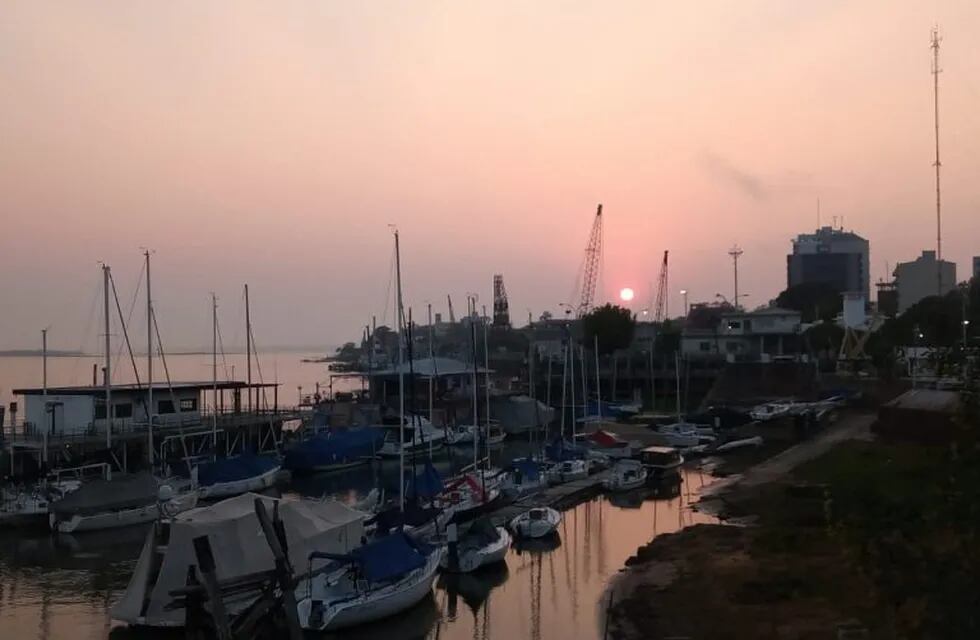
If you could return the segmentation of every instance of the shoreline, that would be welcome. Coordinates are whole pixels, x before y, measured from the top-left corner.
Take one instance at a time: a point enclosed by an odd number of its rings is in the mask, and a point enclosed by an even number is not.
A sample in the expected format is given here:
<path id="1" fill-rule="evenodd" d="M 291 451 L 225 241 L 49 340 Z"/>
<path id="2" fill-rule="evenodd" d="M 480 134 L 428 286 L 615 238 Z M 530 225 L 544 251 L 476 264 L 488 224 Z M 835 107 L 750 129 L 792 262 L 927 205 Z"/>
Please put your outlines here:
<path id="1" fill-rule="evenodd" d="M 848 568 L 834 567 L 834 549 L 814 542 L 805 554 L 800 552 L 795 540 L 773 540 L 772 511 L 784 507 L 776 496 L 799 467 L 822 456 L 844 441 L 865 440 L 874 415 L 846 409 L 839 420 L 813 437 L 784 448 L 764 459 L 725 460 L 719 463 L 720 481 L 708 490 L 696 507 L 719 517 L 720 524 L 700 524 L 657 537 L 637 549 L 604 590 L 602 605 L 608 606 L 610 593 L 613 597 L 600 637 L 619 640 L 647 638 L 833 638 L 832 630 L 856 619 L 867 619 L 865 608 L 826 598 L 822 590 L 808 583 L 819 573 L 828 574 L 841 583 L 844 592 L 862 589 L 844 574 Z M 792 517 L 823 523 L 823 502 L 822 493 L 804 500 Z"/>

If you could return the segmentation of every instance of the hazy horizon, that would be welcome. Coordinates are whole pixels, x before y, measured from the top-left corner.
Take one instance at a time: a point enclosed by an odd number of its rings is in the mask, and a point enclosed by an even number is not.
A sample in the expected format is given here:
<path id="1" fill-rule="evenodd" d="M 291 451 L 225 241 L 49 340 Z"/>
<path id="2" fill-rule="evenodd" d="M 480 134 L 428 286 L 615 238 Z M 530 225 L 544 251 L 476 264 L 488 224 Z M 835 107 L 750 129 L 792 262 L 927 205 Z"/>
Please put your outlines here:
<path id="1" fill-rule="evenodd" d="M 871 242 L 871 281 L 936 245 L 930 29 L 938 22 L 942 32 L 940 91 L 943 167 L 943 253 L 964 280 L 979 249 L 980 184 L 973 178 L 980 163 L 980 4 L 974 0 L 790 3 L 780 0 L 686 3 L 564 1 L 464 3 L 390 1 L 366 3 L 284 2 L 46 3 L 13 0 L 0 5 L 0 77 L 7 97 L 0 106 L 0 211 L 5 224 L 0 239 L 0 349 L 35 348 L 46 325 L 52 349 L 99 350 L 102 260 L 111 265 L 134 345 L 145 345 L 145 311 L 133 294 L 145 246 L 153 250 L 153 291 L 164 347 L 211 344 L 211 291 L 216 292 L 225 343 L 244 343 L 243 282 L 250 285 L 252 321 L 257 344 L 335 345 L 358 338 L 373 316 L 390 323 L 391 223 L 401 231 L 405 302 L 423 322 L 427 300 L 445 317 L 448 293 L 459 316 L 470 290 L 490 307 L 492 275 L 503 273 L 516 325 L 570 300 L 597 202 L 604 205 L 604 272 L 599 302 L 611 300 L 622 286 L 636 289 L 635 311 L 648 305 L 664 249 L 670 249 L 669 307 L 676 313 L 687 289 L 692 303 L 732 294 L 731 245 L 741 245 L 740 287 L 752 307 L 783 290 L 791 238 L 817 228 L 817 198 L 824 226 L 836 218 Z"/>

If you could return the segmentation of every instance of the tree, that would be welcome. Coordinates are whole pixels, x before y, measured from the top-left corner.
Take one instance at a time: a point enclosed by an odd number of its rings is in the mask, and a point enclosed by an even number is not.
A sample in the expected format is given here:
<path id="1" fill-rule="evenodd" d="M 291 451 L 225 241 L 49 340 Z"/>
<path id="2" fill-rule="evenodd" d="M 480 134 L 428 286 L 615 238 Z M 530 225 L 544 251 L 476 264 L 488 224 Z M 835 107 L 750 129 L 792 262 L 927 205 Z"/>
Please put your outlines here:
<path id="1" fill-rule="evenodd" d="M 635 326 L 635 321 L 631 312 L 627 309 L 617 306 L 607 304 L 593 310 L 582 318 L 582 327 L 584 344 L 588 347 L 593 345 L 597 336 L 599 352 L 604 355 L 612 353 L 617 350 L 629 347 L 632 342 Z"/>
<path id="2" fill-rule="evenodd" d="M 807 323 L 814 322 L 818 320 L 832 320 L 843 308 L 842 294 L 829 284 L 819 283 L 804 283 L 790 287 L 779 294 L 775 300 L 776 306 L 799 311 L 802 316 L 802 322 Z"/>

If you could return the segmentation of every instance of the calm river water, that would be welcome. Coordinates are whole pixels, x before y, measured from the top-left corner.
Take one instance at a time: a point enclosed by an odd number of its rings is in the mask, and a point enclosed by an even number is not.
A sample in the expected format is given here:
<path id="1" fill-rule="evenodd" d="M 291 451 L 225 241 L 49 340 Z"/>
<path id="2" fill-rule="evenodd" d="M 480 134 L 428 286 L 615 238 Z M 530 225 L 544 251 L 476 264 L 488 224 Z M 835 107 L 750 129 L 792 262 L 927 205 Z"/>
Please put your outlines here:
<path id="1" fill-rule="evenodd" d="M 713 517 L 689 508 L 711 477 L 696 470 L 687 470 L 679 495 L 666 499 L 597 497 L 565 513 L 560 532 L 560 544 L 555 548 L 512 549 L 504 566 L 454 578 L 440 577 L 431 596 L 403 616 L 345 632 L 342 638 L 419 639 L 592 639 L 601 637 L 604 609 L 603 594 L 610 577 L 622 568 L 626 559 L 655 535 L 671 532 L 695 523 L 715 521 Z M 124 592 L 147 530 L 137 527 L 121 530 L 72 536 L 35 532 L 0 532 L 0 618 L 3 638 L 57 640 L 135 639 L 153 637 L 182 638 L 182 634 L 161 634 L 126 628 L 110 621 L 108 612 L 113 602 Z M 387 462 L 379 468 L 366 467 L 340 476 L 313 477 L 289 488 L 288 492 L 309 495 L 331 494 L 342 500 L 357 499 L 379 479 L 390 484 L 397 478 L 397 467 Z M 444 473 L 463 461 L 443 457 L 436 466 Z M 502 456 L 518 455 L 526 445 L 511 445 Z"/>

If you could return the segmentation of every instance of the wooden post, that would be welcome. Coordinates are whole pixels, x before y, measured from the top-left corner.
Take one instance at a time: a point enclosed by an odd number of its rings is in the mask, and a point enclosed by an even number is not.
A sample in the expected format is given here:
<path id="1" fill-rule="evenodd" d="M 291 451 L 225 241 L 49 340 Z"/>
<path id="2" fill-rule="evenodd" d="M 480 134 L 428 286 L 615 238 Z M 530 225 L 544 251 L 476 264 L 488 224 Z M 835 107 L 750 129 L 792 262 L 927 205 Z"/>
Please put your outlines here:
<path id="1" fill-rule="evenodd" d="M 213 553 L 207 535 L 193 538 L 193 544 L 198 565 L 204 578 L 203 584 L 209 600 L 211 613 L 215 627 L 215 636 L 220 640 L 232 640 L 231 630 L 218 583 Z"/>
<path id="2" fill-rule="evenodd" d="M 261 499 L 256 498 L 254 502 L 255 512 L 266 539 L 275 559 L 276 567 L 275 573 L 282 592 L 284 615 L 287 623 L 290 640 L 302 640 L 302 630 L 299 621 L 293 576 L 293 572 L 277 531 L 283 531 L 281 521 L 277 525 L 272 522 Z M 279 522 L 278 509 L 275 510 L 275 519 Z"/>

